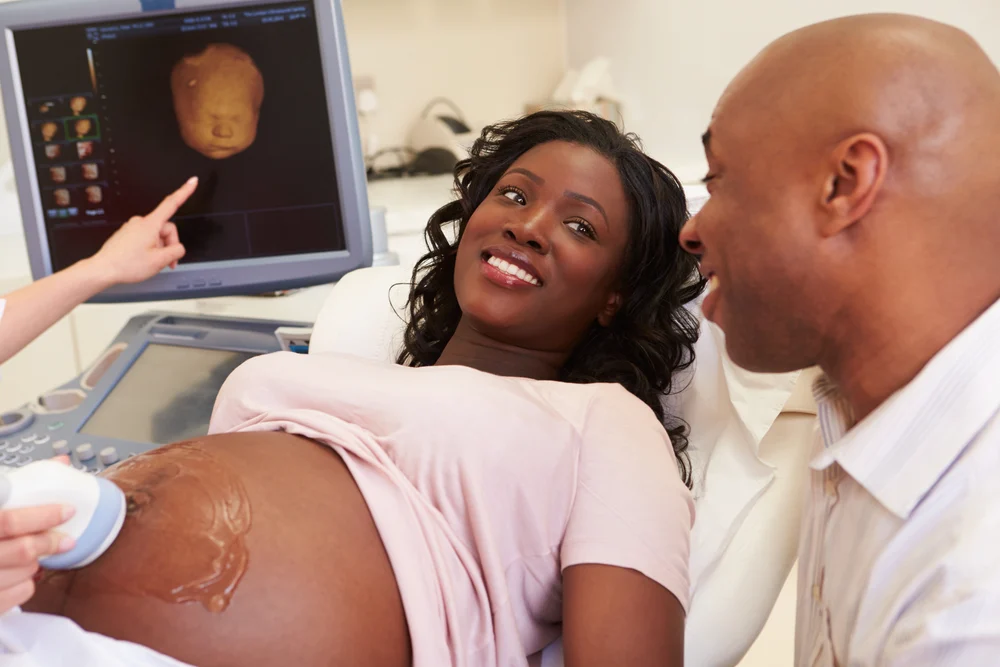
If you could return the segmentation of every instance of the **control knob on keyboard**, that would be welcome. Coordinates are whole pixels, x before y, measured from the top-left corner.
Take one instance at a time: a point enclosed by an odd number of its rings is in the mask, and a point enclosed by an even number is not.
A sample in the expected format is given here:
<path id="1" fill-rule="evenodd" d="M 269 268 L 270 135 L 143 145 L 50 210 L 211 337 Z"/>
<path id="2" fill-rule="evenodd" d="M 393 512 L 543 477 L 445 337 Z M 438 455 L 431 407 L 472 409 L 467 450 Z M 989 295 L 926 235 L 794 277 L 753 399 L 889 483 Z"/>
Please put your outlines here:
<path id="1" fill-rule="evenodd" d="M 92 445 L 88 444 L 84 444 L 76 447 L 76 454 L 78 459 L 82 462 L 89 461 L 95 458 L 95 454 Z"/>
<path id="2" fill-rule="evenodd" d="M 109 466 L 119 461 L 119 456 L 116 448 L 112 446 L 113 447 L 108 447 L 100 451 L 99 456 L 101 463 L 106 466 Z"/>

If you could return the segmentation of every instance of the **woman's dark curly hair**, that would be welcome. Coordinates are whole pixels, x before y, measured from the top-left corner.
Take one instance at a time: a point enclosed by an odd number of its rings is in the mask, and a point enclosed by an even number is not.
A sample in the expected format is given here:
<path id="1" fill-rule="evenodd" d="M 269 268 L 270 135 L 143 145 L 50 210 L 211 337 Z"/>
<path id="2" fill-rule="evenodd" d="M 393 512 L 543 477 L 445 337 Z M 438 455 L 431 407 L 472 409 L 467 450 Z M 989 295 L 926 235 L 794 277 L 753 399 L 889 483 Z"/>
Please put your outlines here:
<path id="1" fill-rule="evenodd" d="M 462 315 L 456 295 L 454 278 L 458 245 L 470 217 L 513 163 L 532 147 L 552 141 L 565 141 L 591 148 L 616 166 L 629 206 L 629 236 L 621 274 L 621 306 L 608 328 L 594 322 L 572 353 L 560 373 L 561 381 L 577 383 L 618 383 L 649 406 L 668 430 L 685 482 L 690 484 L 690 470 L 686 459 L 687 425 L 664 414 L 660 396 L 677 388 L 672 384 L 676 373 L 692 364 L 699 323 L 683 306 L 697 297 L 706 285 L 697 272 L 696 260 L 681 248 L 677 237 L 688 216 L 683 188 L 669 169 L 643 153 L 637 136 L 622 133 L 615 124 L 589 113 L 576 111 L 545 111 L 485 128 L 471 149 L 471 157 L 456 164 L 455 181 L 458 199 L 437 210 L 430 219 L 424 233 L 430 251 L 415 265 L 408 305 L 409 316 L 399 363 L 414 366 L 434 365 L 456 329 Z M 453 242 L 445 230 L 451 224 L 453 228 Z"/>

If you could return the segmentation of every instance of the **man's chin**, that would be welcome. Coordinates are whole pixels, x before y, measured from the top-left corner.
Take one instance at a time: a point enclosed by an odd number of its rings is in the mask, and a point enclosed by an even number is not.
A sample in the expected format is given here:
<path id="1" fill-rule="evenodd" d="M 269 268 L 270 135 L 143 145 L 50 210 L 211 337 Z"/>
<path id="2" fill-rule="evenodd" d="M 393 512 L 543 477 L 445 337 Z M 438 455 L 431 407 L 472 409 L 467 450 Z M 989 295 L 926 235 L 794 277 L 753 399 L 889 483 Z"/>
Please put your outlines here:
<path id="1" fill-rule="evenodd" d="M 703 316 L 708 320 L 722 327 L 718 320 L 719 300 L 720 296 L 718 290 L 712 290 L 705 295 L 701 302 L 700 308 Z"/>
<path id="2" fill-rule="evenodd" d="M 745 371 L 756 373 L 778 374 L 791 372 L 810 367 L 812 364 L 799 362 L 794 355 L 784 354 L 777 350 L 764 349 L 749 342 L 736 340 L 736 336 L 726 336 L 726 352 L 732 362 Z"/>

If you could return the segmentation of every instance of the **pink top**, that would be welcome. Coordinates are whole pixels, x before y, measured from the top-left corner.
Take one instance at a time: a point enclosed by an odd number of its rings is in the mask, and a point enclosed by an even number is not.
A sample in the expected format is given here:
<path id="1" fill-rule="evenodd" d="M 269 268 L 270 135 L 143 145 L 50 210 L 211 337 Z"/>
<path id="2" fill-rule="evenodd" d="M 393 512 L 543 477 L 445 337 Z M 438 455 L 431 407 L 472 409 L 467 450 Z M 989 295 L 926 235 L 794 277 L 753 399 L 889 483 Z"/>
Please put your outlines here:
<path id="1" fill-rule="evenodd" d="M 283 352 L 255 358 L 241 365 L 224 384 L 216 403 L 209 432 L 284 430 L 323 442 L 341 455 L 366 499 L 393 567 L 409 625 L 415 667 L 521 666 L 561 634 L 562 569 L 581 563 L 607 564 L 637 570 L 669 589 L 687 610 L 689 537 L 694 517 L 693 499 L 681 481 L 669 439 L 652 410 L 617 384 L 573 384 L 501 377 L 459 366 L 412 368 L 339 355 L 301 355 Z"/>

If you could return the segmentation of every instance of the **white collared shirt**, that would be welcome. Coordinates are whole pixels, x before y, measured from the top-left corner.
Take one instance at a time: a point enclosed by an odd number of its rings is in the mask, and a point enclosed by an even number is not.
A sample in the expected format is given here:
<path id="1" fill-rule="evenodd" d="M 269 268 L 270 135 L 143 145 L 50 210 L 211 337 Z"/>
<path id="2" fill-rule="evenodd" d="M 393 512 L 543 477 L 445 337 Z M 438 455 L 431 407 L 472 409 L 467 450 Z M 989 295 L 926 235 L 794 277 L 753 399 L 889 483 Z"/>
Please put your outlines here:
<path id="1" fill-rule="evenodd" d="M 915 667 L 941 665 L 968 667 L 1000 665 L 1000 367 L 1000 300 L 942 349 L 917 376 L 856 426 L 846 402 L 825 376 L 815 382 L 820 434 L 807 492 L 808 498 L 799 553 L 799 593 L 795 654 L 797 667 Z"/>

